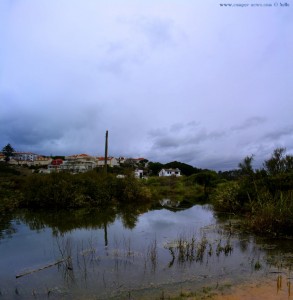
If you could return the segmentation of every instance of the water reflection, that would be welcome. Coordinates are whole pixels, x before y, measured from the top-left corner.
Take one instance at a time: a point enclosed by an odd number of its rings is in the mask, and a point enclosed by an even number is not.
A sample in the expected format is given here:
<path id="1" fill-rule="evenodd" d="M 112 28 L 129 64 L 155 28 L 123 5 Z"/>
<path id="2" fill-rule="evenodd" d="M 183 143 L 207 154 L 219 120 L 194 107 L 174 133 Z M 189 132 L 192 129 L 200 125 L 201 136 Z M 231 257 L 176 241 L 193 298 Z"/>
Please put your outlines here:
<path id="1" fill-rule="evenodd" d="M 16 232 L 16 228 L 13 221 L 13 215 L 9 214 L 3 214 L 1 215 L 0 216 L 0 239 L 11 238 L 13 234 L 17 233 Z"/>
<path id="2" fill-rule="evenodd" d="M 142 292 L 164 288 L 169 290 L 179 284 L 183 286 L 188 283 L 194 288 L 226 280 L 236 282 L 264 276 L 272 272 L 285 272 L 292 266 L 292 241 L 273 241 L 262 239 L 257 238 L 242 231 L 237 220 L 230 215 L 217 215 L 209 205 L 198 205 L 188 208 L 175 205 L 175 211 L 170 202 L 165 201 L 158 211 L 149 204 L 133 206 L 115 206 L 94 210 L 65 211 L 36 213 L 29 211 L 21 211 L 2 226 L 14 226 L 14 231 L 9 238 L 4 233 L 0 247 L 0 255 L 7 259 L 0 261 L 0 292 L 8 299 L 13 299 L 16 287 L 20 298 L 26 299 L 30 295 L 47 296 L 66 299 L 73 299 L 85 295 L 89 298 L 107 299 L 111 297 L 120 299 L 129 295 L 134 298 L 141 298 Z M 14 274 L 26 274 L 16 279 Z"/>

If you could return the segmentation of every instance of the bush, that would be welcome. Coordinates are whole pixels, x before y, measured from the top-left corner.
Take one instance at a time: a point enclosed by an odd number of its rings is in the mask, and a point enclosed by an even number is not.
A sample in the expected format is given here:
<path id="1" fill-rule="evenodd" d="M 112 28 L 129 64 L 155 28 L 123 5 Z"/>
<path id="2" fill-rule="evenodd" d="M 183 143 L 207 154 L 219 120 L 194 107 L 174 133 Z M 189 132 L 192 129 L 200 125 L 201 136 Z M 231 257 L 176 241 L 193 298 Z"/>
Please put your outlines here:
<path id="1" fill-rule="evenodd" d="M 25 183 L 24 190 L 24 199 L 22 205 L 26 207 L 43 208 L 47 207 L 56 208 L 65 208 L 75 206 L 73 199 L 75 198 L 76 194 L 74 183 L 71 179 L 72 175 L 64 173 L 52 173 L 54 174 L 44 175 L 35 174 L 28 177 Z"/>
<path id="2" fill-rule="evenodd" d="M 44 208 L 73 208 L 90 206 L 92 207 L 108 205 L 115 201 L 119 202 L 140 201 L 151 200 L 151 194 L 148 188 L 143 186 L 142 182 L 132 177 L 127 177 L 123 179 L 117 178 L 112 174 L 101 174 L 94 171 L 88 173 L 73 175 L 68 173 L 34 174 L 27 178 L 24 187 L 24 198 L 21 204 L 23 207 Z"/>
<path id="3" fill-rule="evenodd" d="M 238 183 L 234 181 L 230 181 L 223 183 L 219 184 L 210 196 L 213 205 L 216 210 L 225 211 L 235 212 L 241 210 L 242 208 L 241 204 L 238 197 L 239 193 L 240 187 Z"/>

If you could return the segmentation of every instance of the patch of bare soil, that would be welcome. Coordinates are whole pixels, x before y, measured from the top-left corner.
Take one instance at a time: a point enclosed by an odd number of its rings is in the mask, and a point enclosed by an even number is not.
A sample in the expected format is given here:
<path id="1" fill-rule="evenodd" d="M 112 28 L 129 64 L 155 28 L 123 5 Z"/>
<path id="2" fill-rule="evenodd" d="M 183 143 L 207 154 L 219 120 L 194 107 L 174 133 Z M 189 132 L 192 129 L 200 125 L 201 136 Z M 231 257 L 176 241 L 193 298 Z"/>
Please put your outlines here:
<path id="1" fill-rule="evenodd" d="M 221 294 L 216 295 L 211 299 L 218 300 L 289 300 L 293 299 L 293 278 L 285 277 L 287 276 L 277 275 L 275 278 L 265 279 L 265 281 L 240 285 L 232 287 Z"/>

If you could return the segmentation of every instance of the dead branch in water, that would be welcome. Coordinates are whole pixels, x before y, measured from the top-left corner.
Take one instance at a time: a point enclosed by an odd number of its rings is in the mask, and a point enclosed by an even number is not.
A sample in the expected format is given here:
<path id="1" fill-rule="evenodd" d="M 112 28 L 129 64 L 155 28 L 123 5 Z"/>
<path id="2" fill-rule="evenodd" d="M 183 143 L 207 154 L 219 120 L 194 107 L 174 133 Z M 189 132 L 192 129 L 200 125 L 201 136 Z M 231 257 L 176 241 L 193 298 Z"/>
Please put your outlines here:
<path id="1" fill-rule="evenodd" d="M 68 257 L 57 261 L 44 266 L 37 269 L 30 270 L 19 274 L 15 276 L 17 277 L 15 278 L 19 278 L 24 276 L 27 275 L 43 270 L 51 267 L 64 262 L 70 259 L 70 257 Z"/>

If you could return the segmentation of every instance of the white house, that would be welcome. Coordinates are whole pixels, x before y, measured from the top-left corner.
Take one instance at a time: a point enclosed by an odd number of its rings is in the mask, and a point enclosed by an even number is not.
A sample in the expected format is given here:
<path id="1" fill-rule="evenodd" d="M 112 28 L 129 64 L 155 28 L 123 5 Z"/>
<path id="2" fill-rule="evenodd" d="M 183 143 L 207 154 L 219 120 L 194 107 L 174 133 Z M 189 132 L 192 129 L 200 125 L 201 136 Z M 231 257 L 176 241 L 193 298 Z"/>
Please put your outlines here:
<path id="1" fill-rule="evenodd" d="M 126 158 L 124 157 L 118 157 L 118 159 L 117 160 L 119 165 L 122 164 L 124 164 L 126 160 Z"/>
<path id="2" fill-rule="evenodd" d="M 32 161 L 36 160 L 39 155 L 31 152 L 14 152 L 14 156 L 13 158 L 17 161 Z"/>
<path id="3" fill-rule="evenodd" d="M 143 178 L 143 170 L 141 169 L 136 169 L 134 172 L 134 177 L 137 178 Z"/>
<path id="4" fill-rule="evenodd" d="M 181 176 L 181 171 L 177 168 L 175 169 L 161 169 L 160 173 L 159 171 L 159 176 L 162 177 L 166 177 L 173 176 L 177 177 Z"/>

